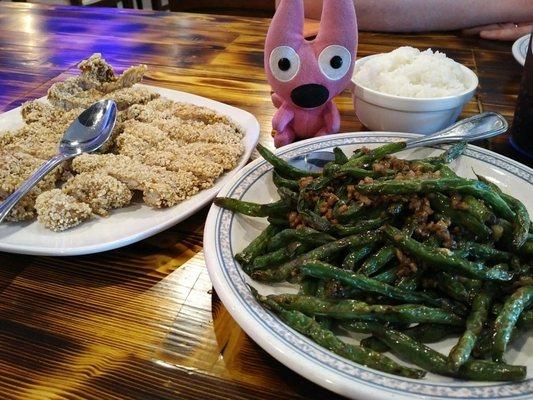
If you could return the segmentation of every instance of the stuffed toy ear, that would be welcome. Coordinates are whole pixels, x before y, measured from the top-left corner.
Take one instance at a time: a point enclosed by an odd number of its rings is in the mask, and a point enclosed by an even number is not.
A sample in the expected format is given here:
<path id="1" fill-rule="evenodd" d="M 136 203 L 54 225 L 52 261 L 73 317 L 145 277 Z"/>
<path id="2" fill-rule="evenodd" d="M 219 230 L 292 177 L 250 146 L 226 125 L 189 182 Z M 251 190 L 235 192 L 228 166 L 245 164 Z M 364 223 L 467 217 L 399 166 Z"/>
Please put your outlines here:
<path id="1" fill-rule="evenodd" d="M 304 10 L 303 0 L 282 0 L 273 18 L 269 28 L 265 45 L 266 50 L 269 52 L 276 47 L 281 46 L 289 46 L 296 50 L 299 48 L 303 40 Z"/>
<path id="2" fill-rule="evenodd" d="M 323 8 L 322 12 L 319 32 L 315 41 L 325 45 L 332 44 L 341 45 L 354 52 L 357 45 L 357 26 L 354 3 L 353 0 L 323 0 Z"/>

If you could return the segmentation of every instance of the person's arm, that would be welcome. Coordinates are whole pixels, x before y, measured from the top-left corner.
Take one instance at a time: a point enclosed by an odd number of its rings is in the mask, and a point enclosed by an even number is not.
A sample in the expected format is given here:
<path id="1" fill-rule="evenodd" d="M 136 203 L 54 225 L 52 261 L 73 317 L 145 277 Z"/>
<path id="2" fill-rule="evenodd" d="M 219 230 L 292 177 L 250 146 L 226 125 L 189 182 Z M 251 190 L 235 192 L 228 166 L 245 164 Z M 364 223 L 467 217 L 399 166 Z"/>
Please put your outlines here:
<path id="1" fill-rule="evenodd" d="M 512 23 L 502 23 L 483 26 L 463 30 L 463 33 L 467 35 L 478 35 L 484 39 L 511 41 L 533 32 L 533 22 L 529 23 L 518 24 Z"/>
<path id="2" fill-rule="evenodd" d="M 397 32 L 418 31 L 453 30 L 505 22 L 511 22 L 516 23 L 533 21 L 533 0 L 355 0 L 359 29 L 364 30 Z M 306 17 L 314 19 L 320 19 L 322 0 L 304 0 Z"/>

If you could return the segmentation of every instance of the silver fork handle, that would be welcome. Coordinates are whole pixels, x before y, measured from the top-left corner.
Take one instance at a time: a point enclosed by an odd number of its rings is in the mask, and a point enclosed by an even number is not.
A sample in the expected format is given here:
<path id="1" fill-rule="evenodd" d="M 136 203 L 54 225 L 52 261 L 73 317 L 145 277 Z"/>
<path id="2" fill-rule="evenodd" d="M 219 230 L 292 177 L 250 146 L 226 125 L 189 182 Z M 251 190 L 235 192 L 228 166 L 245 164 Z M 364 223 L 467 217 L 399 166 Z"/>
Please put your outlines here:
<path id="1" fill-rule="evenodd" d="M 0 224 L 14 206 L 48 173 L 62 162 L 72 157 L 71 156 L 61 155 L 57 155 L 44 163 L 25 181 L 9 196 L 0 204 Z"/>
<path id="2" fill-rule="evenodd" d="M 419 138 L 408 140 L 406 149 L 423 146 L 429 146 L 438 144 L 458 142 L 463 140 L 469 142 L 489 138 L 506 132 L 508 128 L 508 123 L 502 115 L 494 112 L 485 112 L 460 121 L 453 125 L 443 130 L 431 135 Z"/>

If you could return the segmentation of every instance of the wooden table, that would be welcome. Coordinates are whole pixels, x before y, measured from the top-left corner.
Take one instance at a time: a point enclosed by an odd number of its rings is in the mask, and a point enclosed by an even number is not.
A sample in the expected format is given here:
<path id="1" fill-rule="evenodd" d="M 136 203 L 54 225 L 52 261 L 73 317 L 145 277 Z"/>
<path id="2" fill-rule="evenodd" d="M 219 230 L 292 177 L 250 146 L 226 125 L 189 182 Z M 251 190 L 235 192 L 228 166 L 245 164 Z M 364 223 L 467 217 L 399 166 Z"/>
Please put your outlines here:
<path id="1" fill-rule="evenodd" d="M 0 254 L 0 398 L 41 399 L 45 398 L 236 399 L 331 399 L 335 396 L 303 379 L 274 360 L 248 338 L 230 316 L 213 291 L 206 269 L 202 249 L 202 231 L 207 209 L 160 235 L 119 250 L 83 257 L 58 258 Z M 42 96 L 53 82 L 75 73 L 76 62 L 98 51 L 119 70 L 136 63 L 148 63 L 147 83 L 195 93 L 243 108 L 256 115 L 261 124 L 261 142 L 271 144 L 270 123 L 274 111 L 263 71 L 263 44 L 269 20 L 261 19 L 107 9 L 42 6 L 1 2 L 0 7 L 0 111 L 9 110 L 27 100 Z M 361 33 L 359 57 L 407 45 L 438 49 L 475 70 L 481 80 L 477 97 L 466 107 L 465 116 L 487 110 L 499 111 L 511 120 L 522 70 L 512 57 L 509 44 L 462 37 L 455 34 L 407 35 Z M 342 112 L 342 131 L 362 130 L 352 108 L 349 93 L 345 93 L 336 100 Z M 518 159 L 503 136 L 483 144 L 494 150 Z"/>

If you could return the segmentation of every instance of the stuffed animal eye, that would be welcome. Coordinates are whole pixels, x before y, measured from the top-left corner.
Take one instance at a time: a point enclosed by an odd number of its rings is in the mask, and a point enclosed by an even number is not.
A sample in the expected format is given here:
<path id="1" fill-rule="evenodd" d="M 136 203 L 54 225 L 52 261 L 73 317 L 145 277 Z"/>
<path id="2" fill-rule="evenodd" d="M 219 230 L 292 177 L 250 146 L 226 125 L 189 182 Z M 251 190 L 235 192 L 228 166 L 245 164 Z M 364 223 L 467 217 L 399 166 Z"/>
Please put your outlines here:
<path id="1" fill-rule="evenodd" d="M 344 77 L 350 68 L 352 59 L 351 54 L 345 47 L 338 45 L 330 45 L 321 52 L 318 59 L 319 67 L 322 73 L 329 79 L 334 81 L 339 80 Z"/>
<path id="2" fill-rule="evenodd" d="M 285 82 L 289 82 L 295 77 L 299 70 L 300 66 L 300 58 L 294 49 L 288 46 L 279 46 L 272 51 L 270 55 L 269 62 L 270 69 L 273 75 L 278 81 Z"/>
<path id="3" fill-rule="evenodd" d="M 339 69 L 341 68 L 343 64 L 343 60 L 340 56 L 336 55 L 330 61 L 330 66 L 334 69 Z"/>
<path id="4" fill-rule="evenodd" d="M 289 59 L 287 58 L 281 58 L 278 62 L 278 66 L 281 71 L 285 72 L 291 69 L 291 63 Z"/>

